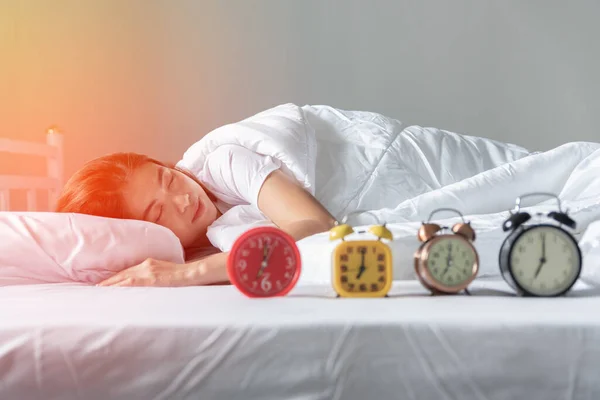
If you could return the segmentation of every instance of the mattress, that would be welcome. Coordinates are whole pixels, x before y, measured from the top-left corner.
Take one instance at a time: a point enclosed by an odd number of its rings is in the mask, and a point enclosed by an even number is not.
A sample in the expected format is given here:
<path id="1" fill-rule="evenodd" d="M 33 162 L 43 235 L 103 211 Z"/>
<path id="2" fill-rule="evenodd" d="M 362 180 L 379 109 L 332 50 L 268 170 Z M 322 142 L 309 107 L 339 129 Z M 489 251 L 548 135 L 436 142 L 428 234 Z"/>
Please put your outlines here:
<path id="1" fill-rule="evenodd" d="M 0 293 L 0 399 L 261 399 L 489 399 L 600 399 L 600 298 L 597 290 L 581 282 L 566 298 L 516 298 L 502 281 L 481 279 L 472 284 L 472 295 L 429 296 L 416 281 L 395 281 L 389 299 L 337 299 L 328 285 L 300 285 L 286 298 L 248 299 L 231 286 L 168 288 L 125 288 L 62 284 L 3 287 Z"/>

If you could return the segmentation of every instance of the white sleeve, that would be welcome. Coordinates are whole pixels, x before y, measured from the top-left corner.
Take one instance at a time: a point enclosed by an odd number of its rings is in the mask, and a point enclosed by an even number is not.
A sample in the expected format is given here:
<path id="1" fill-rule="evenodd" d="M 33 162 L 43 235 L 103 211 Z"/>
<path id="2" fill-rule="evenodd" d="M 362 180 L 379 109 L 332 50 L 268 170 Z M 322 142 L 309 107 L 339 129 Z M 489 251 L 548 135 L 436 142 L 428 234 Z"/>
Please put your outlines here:
<path id="1" fill-rule="evenodd" d="M 239 145 L 222 145 L 208 155 L 201 170 L 199 178 L 212 193 L 226 203 L 234 205 L 245 204 L 257 205 L 259 192 L 266 178 L 275 170 L 279 169 L 281 165 L 279 161 L 269 156 L 259 154 Z"/>

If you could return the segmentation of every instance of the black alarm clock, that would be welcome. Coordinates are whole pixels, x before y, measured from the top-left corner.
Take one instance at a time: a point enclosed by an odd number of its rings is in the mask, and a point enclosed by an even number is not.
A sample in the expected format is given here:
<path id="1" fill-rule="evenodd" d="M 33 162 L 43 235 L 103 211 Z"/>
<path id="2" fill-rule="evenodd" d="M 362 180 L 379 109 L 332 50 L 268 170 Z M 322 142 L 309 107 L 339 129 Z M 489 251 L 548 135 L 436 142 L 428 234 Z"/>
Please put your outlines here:
<path id="1" fill-rule="evenodd" d="M 511 231 L 502 244 L 499 254 L 499 265 L 503 279 L 520 295 L 527 296 L 546 297 L 561 296 L 571 289 L 579 277 L 582 266 L 582 256 L 577 241 L 569 231 L 575 229 L 577 223 L 561 207 L 560 199 L 556 195 L 549 193 L 532 193 L 517 198 L 515 210 L 510 212 L 510 216 L 503 224 L 503 231 Z M 555 197 L 558 203 L 558 210 L 550 212 L 546 215 L 548 222 L 531 223 L 532 216 L 528 213 L 520 210 L 521 199 L 529 196 L 540 195 Z M 543 218 L 542 212 L 537 215 Z"/>

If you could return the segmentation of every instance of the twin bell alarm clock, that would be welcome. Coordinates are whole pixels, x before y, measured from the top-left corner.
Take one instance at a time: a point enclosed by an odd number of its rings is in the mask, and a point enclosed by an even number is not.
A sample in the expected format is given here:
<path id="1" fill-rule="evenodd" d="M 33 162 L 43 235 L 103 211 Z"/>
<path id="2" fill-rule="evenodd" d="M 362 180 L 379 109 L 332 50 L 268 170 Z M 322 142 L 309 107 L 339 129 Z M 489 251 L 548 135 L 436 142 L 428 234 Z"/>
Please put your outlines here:
<path id="1" fill-rule="evenodd" d="M 371 238 L 367 234 L 363 240 L 344 240 L 349 235 L 356 232 L 346 221 L 348 216 L 361 211 L 356 211 L 343 218 L 341 225 L 337 222 L 328 235 L 331 241 L 341 241 L 335 248 L 332 255 L 332 284 L 334 289 L 339 297 L 386 297 L 391 287 L 393 278 L 393 264 L 391 248 L 382 239 L 390 241 L 394 239 L 390 230 L 383 224 L 371 226 L 368 231 L 359 231 L 355 233 L 363 234 L 371 233 Z"/>
<path id="2" fill-rule="evenodd" d="M 459 211 L 449 208 L 440 208 L 431 213 L 427 222 L 423 223 L 417 234 L 418 240 L 422 243 L 414 255 L 414 267 L 417 276 L 422 285 L 434 294 L 454 294 L 464 290 L 468 293 L 467 288 L 477 275 L 479 268 L 479 256 L 473 244 L 476 236 L 471 224 L 466 222 Z M 456 224 L 449 228 L 430 222 L 433 215 L 440 211 L 452 211 L 460 215 L 462 222 Z"/>
<path id="3" fill-rule="evenodd" d="M 582 266 L 582 257 L 580 249 L 576 240 L 569 231 L 576 228 L 576 223 L 561 206 L 560 200 L 556 195 L 548 193 L 532 193 L 517 198 L 515 210 L 510 212 L 510 216 L 503 224 L 503 230 L 510 233 L 503 242 L 499 255 L 500 270 L 504 279 L 518 294 L 528 296 L 549 297 L 563 295 L 574 285 L 580 274 Z M 545 217 L 550 221 L 531 223 L 532 216 L 520 209 L 521 199 L 526 197 L 540 195 L 557 198 L 558 210 L 549 212 Z M 541 212 L 538 217 L 544 216 Z"/>

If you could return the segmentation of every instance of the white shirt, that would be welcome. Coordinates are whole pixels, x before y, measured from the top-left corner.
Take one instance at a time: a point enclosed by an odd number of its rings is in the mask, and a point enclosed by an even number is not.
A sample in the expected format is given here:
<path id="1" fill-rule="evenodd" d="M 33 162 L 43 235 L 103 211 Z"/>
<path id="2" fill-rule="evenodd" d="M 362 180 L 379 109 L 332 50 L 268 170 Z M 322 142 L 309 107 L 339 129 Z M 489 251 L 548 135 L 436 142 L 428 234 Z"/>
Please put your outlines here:
<path id="1" fill-rule="evenodd" d="M 248 204 L 258 207 L 258 194 L 267 176 L 280 167 L 279 161 L 269 156 L 259 154 L 237 145 L 222 145 L 208 155 L 204 162 L 204 166 L 197 174 L 198 179 L 218 198 L 219 202 L 218 206 L 222 213 L 234 206 Z"/>

